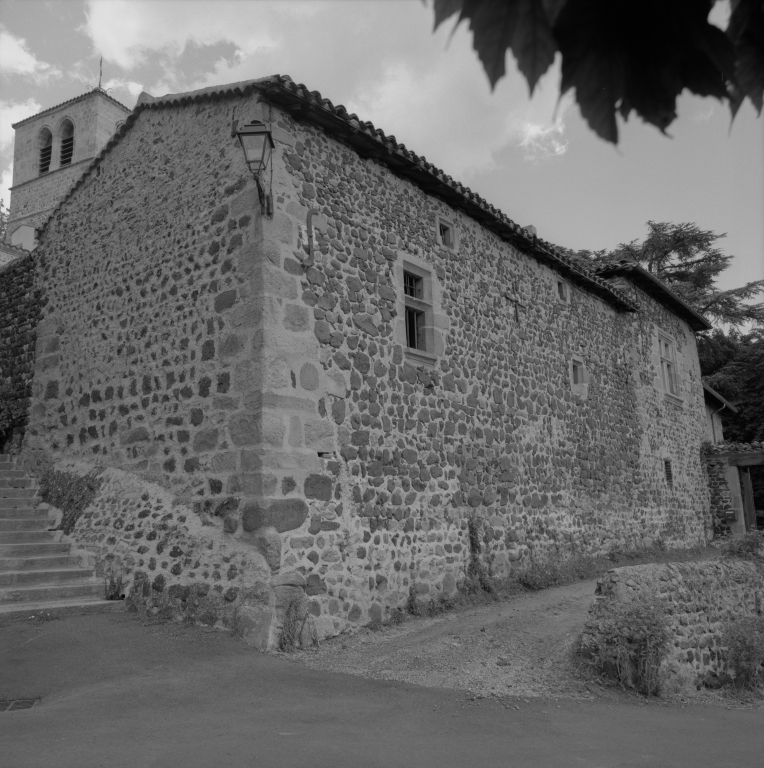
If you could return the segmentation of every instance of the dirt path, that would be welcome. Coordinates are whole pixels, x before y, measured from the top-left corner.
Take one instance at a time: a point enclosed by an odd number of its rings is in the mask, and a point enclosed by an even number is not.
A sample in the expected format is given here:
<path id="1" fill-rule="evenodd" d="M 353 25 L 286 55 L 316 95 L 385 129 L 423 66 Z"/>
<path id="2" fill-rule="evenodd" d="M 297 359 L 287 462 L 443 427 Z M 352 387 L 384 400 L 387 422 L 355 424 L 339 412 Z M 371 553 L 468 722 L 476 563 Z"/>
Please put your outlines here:
<path id="1" fill-rule="evenodd" d="M 316 669 L 348 673 L 377 679 L 394 680 L 426 686 L 468 690 L 479 696 L 491 695 L 523 697 L 556 696 L 590 698 L 590 692 L 572 672 L 568 657 L 583 628 L 596 585 L 595 579 L 561 587 L 517 595 L 508 600 L 427 619 L 411 619 L 400 625 L 375 631 L 364 630 L 353 636 L 342 636 L 325 642 L 318 651 L 300 652 L 293 656 L 298 663 Z"/>

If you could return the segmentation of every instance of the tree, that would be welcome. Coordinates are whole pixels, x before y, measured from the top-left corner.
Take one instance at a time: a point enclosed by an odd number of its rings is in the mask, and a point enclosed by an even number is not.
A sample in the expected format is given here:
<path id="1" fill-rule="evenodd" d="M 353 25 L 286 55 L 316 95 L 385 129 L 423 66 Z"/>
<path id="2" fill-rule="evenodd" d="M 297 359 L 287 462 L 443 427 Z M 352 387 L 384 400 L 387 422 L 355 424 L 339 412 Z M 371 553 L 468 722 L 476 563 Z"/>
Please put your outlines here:
<path id="1" fill-rule="evenodd" d="M 738 408 L 738 414 L 722 411 L 725 440 L 739 442 L 764 441 L 764 328 L 758 327 L 748 333 L 742 334 L 733 328 L 726 334 L 720 329 L 715 329 L 708 337 L 699 337 L 699 350 L 703 380 L 721 394 Z"/>
<path id="2" fill-rule="evenodd" d="M 9 212 L 5 206 L 4 201 L 0 200 L 0 242 L 4 241 L 7 228 Z"/>
<path id="3" fill-rule="evenodd" d="M 590 268 L 621 260 L 632 261 L 638 263 L 665 283 L 686 302 L 714 323 L 737 327 L 752 323 L 764 324 L 764 303 L 746 303 L 764 290 L 764 280 L 752 281 L 741 287 L 722 291 L 716 285 L 716 279 L 729 265 L 734 257 L 725 253 L 715 244 L 726 235 L 702 230 L 694 223 L 671 224 L 647 221 L 648 235 L 643 241 L 634 240 L 626 244 L 620 244 L 612 251 L 580 251 L 575 255 L 586 260 Z"/>
<path id="4" fill-rule="evenodd" d="M 727 326 L 728 330 L 718 327 L 698 337 L 698 348 L 703 380 L 736 406 L 740 413 L 723 412 L 725 439 L 743 442 L 764 440 L 764 303 L 750 303 L 764 288 L 764 280 L 752 281 L 741 287 L 722 291 L 716 285 L 716 279 L 729 265 L 733 257 L 724 253 L 716 244 L 726 235 L 701 230 L 695 223 L 672 224 L 649 221 L 647 238 L 619 245 L 611 251 L 581 251 L 568 254 L 590 269 L 621 260 L 636 262 L 660 279 L 687 303 L 719 326 Z"/>
<path id="5" fill-rule="evenodd" d="M 632 111 L 664 132 L 676 117 L 676 99 L 684 89 L 701 96 L 712 96 L 729 103 L 733 118 L 746 96 L 761 115 L 764 92 L 764 2 L 760 0 L 731 0 L 731 18 L 725 32 L 707 21 L 716 0 L 492 0 L 434 0 L 435 28 L 458 13 L 457 22 L 467 21 L 473 34 L 473 43 L 492 88 L 505 73 L 505 54 L 510 48 L 531 91 L 560 52 L 562 67 L 561 95 L 573 88 L 583 117 L 594 131 L 607 142 L 618 143 L 616 112 L 626 119 Z"/>

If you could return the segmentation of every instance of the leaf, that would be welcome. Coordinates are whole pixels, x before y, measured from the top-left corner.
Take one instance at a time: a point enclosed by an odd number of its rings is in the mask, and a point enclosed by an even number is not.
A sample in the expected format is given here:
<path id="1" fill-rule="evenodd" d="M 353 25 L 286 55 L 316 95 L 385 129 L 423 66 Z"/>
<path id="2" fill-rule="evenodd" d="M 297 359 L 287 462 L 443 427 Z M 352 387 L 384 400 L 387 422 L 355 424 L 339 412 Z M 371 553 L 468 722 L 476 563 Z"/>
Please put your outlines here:
<path id="1" fill-rule="evenodd" d="M 521 73 L 525 76 L 532 94 L 538 80 L 552 64 L 556 50 L 556 44 L 541 0 L 464 0 L 460 19 L 469 19 L 473 37 L 473 45 L 482 63 L 492 88 L 505 73 L 505 59 L 507 49 L 511 49 L 516 59 Z"/>
<path id="2" fill-rule="evenodd" d="M 434 24 L 434 31 L 448 18 L 458 12 L 461 11 L 464 0 L 434 0 L 434 13 L 435 17 Z"/>
<path id="3" fill-rule="evenodd" d="M 751 101 L 760 116 L 764 100 L 764 4 L 759 0 L 733 0 L 731 17 L 726 33 L 733 45 L 736 59 L 735 74 L 735 87 L 733 92 L 732 109 L 734 116 L 746 95 Z"/>

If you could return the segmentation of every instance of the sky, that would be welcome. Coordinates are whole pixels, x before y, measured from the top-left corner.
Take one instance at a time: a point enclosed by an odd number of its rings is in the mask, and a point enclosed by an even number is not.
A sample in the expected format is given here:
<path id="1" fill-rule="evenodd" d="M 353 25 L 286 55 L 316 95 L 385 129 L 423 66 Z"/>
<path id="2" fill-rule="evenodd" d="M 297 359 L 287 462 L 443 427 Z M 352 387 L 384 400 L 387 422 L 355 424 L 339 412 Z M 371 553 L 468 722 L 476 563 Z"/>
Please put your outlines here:
<path id="1" fill-rule="evenodd" d="M 532 98 L 509 53 L 506 75 L 492 92 L 472 46 L 468 27 L 448 21 L 433 33 L 432 3 L 413 0 L 0 0 L 0 191 L 7 206 L 12 179 L 13 123 L 82 93 L 99 82 L 99 58 L 103 56 L 103 84 L 117 100 L 132 108 L 141 90 L 155 96 L 282 73 L 368 120 L 485 198 L 520 225 L 535 225 L 540 237 L 566 248 L 600 250 L 645 237 L 647 221 L 696 223 L 700 228 L 727 235 L 719 244 L 735 260 L 718 282 L 725 290 L 764 276 L 764 121 L 747 101 L 733 122 L 726 104 L 683 94 L 678 103 L 679 118 L 669 127 L 670 139 L 634 117 L 621 125 L 619 146 L 607 145 L 588 129 L 570 95 L 559 100 L 559 60 L 544 77 Z M 728 2 L 718 2 L 711 19 L 724 29 L 729 11 Z"/>

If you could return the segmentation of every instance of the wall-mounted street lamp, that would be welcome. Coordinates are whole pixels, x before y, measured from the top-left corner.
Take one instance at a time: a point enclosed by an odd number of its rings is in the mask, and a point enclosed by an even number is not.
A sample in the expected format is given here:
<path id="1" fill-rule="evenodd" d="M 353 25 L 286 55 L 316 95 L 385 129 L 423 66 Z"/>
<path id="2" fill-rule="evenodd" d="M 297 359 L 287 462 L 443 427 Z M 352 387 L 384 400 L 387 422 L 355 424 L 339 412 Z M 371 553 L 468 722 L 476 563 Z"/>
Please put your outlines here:
<path id="1" fill-rule="evenodd" d="M 269 166 L 274 145 L 271 132 L 265 124 L 260 121 L 255 120 L 239 129 L 236 133 L 244 152 L 246 162 L 256 182 L 262 213 L 270 218 L 273 214 L 272 195 L 264 192 L 260 179 L 262 175 Z"/>

